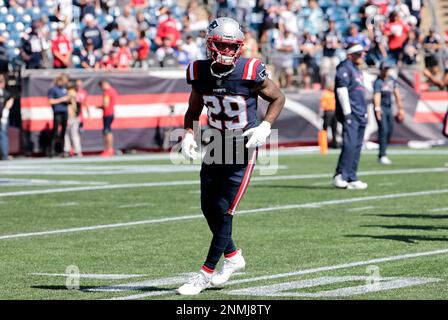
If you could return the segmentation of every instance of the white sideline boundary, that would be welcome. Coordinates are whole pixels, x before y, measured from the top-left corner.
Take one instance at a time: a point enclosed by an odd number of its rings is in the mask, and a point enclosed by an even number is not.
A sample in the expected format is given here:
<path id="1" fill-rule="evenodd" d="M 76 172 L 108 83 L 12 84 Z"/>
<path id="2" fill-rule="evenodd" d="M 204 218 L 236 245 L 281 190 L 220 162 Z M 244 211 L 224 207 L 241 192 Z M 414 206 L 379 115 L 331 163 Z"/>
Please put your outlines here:
<path id="1" fill-rule="evenodd" d="M 316 273 L 327 271 L 332 271 L 336 270 L 352 268 L 361 266 L 372 265 L 387 262 L 397 261 L 415 258 L 446 254 L 448 253 L 448 249 L 442 249 L 438 250 L 405 254 L 380 258 L 376 258 L 368 260 L 327 266 L 307 269 L 292 272 L 270 275 L 249 278 L 229 281 L 226 285 L 227 286 L 266 280 L 273 280 Z M 130 300 L 139 299 L 147 297 L 164 295 L 169 294 L 175 294 L 176 290 L 164 290 L 162 291 L 130 295 L 121 297 L 105 298 L 108 300 Z"/>
<path id="2" fill-rule="evenodd" d="M 33 195 L 72 192 L 118 189 L 137 188 L 161 187 L 191 185 L 198 185 L 200 182 L 198 178 L 194 180 L 164 182 L 133 183 L 125 184 L 117 184 L 93 186 L 58 188 L 35 190 L 7 192 L 0 193 L 0 198 L 7 197 L 12 197 Z M 403 174 L 424 173 L 433 173 L 448 172 L 448 167 L 441 167 L 437 168 L 404 169 L 400 170 L 379 170 L 359 172 L 358 176 L 387 175 Z M 270 176 L 266 177 L 259 176 L 251 178 L 251 185 L 254 182 L 275 181 L 282 180 L 298 180 L 311 179 L 326 178 L 331 179 L 334 174 L 313 174 L 291 175 Z"/>
<path id="3" fill-rule="evenodd" d="M 437 190 L 431 190 L 415 192 L 402 193 L 361 197 L 314 202 L 261 208 L 237 211 L 236 215 L 242 215 L 254 213 L 276 211 L 295 209 L 311 208 L 329 205 L 336 205 L 348 203 L 353 203 L 367 201 L 371 201 L 397 198 L 421 196 L 448 193 L 448 189 L 441 189 Z M 144 220 L 121 223 L 72 228 L 46 231 L 14 234 L 0 236 L 0 240 L 51 235 L 78 232 L 92 230 L 107 229 L 149 224 L 155 224 L 176 221 L 188 220 L 202 218 L 203 214 L 196 214 L 194 215 L 186 215 L 174 217 L 155 219 Z"/>

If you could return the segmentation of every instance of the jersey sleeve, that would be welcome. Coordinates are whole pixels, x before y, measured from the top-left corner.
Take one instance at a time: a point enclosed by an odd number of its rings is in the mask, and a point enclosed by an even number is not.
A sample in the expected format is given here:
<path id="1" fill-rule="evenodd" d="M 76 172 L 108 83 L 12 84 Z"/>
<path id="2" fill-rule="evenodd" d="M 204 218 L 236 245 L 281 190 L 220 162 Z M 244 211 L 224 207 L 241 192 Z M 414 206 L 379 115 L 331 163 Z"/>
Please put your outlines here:
<path id="1" fill-rule="evenodd" d="M 199 62 L 197 61 L 192 61 L 194 62 L 190 62 L 188 66 L 186 71 L 186 75 L 187 83 L 191 85 L 195 83 L 194 82 L 198 80 L 198 66 Z"/>
<path id="2" fill-rule="evenodd" d="M 379 79 L 378 79 L 376 80 L 375 80 L 373 88 L 374 89 L 374 93 L 380 93 L 381 91 L 381 83 Z"/>
<path id="3" fill-rule="evenodd" d="M 336 79 L 337 87 L 348 87 L 350 84 L 350 70 L 344 66 L 342 66 L 338 68 L 336 74 Z"/>
<path id="4" fill-rule="evenodd" d="M 251 58 L 246 61 L 246 62 L 244 66 L 242 78 L 244 80 L 250 81 L 254 81 L 256 83 L 262 83 L 267 77 L 266 67 L 262 61 L 256 58 Z"/>
<path id="5" fill-rule="evenodd" d="M 259 59 L 260 63 L 257 66 L 256 71 L 255 83 L 261 83 L 265 81 L 267 77 L 267 72 L 265 64 L 261 61 Z"/>

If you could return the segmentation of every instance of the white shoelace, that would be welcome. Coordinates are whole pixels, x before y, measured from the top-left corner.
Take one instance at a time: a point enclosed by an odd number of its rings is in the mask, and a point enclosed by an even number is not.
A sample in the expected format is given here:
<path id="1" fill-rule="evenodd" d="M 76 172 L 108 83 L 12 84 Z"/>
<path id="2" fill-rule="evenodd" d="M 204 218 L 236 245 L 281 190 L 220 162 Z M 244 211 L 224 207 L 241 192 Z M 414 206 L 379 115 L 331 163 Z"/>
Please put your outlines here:
<path id="1" fill-rule="evenodd" d="M 188 284 L 193 284 L 195 286 L 199 286 L 197 285 L 203 286 L 207 284 L 208 282 L 208 281 L 205 276 L 199 273 L 199 274 L 196 275 L 188 280 Z"/>

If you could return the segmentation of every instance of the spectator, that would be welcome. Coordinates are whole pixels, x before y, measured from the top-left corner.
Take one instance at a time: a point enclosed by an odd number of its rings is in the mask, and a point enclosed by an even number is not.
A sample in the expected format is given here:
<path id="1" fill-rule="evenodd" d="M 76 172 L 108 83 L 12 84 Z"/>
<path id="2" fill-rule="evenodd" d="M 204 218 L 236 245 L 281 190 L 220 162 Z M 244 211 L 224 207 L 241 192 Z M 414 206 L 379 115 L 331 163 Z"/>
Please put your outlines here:
<path id="1" fill-rule="evenodd" d="M 285 88 L 290 88 L 292 84 L 292 78 L 294 71 L 293 66 L 294 52 L 297 52 L 297 37 L 286 29 L 285 29 L 281 35 L 277 38 L 275 44 L 275 48 L 276 52 L 274 57 L 275 77 L 278 82 L 279 82 L 281 87 Z M 283 82 L 282 78 L 285 78 L 285 82 Z"/>
<path id="2" fill-rule="evenodd" d="M 120 31 L 132 32 L 137 35 L 138 26 L 137 21 L 134 15 L 132 15 L 132 7 L 128 5 L 126 5 L 123 10 L 123 13 L 116 20 L 118 27 Z"/>
<path id="3" fill-rule="evenodd" d="M 200 49 L 197 44 L 197 43 L 194 38 L 190 35 L 189 34 L 186 38 L 186 42 L 183 47 L 187 54 L 188 59 L 190 62 L 202 59 L 202 57 Z"/>
<path id="4" fill-rule="evenodd" d="M 181 39 L 180 33 L 177 27 L 177 22 L 171 13 L 169 9 L 163 7 L 160 12 L 164 17 L 159 19 L 159 23 L 157 29 L 157 33 L 155 38 L 155 42 L 159 47 L 163 45 L 163 39 L 171 38 L 171 45 L 174 49 L 176 47 L 176 43 Z"/>
<path id="5" fill-rule="evenodd" d="M 423 46 L 425 58 L 424 63 L 425 61 L 425 66 L 427 69 L 431 69 L 436 67 L 438 68 L 437 54 L 442 47 L 442 46 L 439 35 L 435 33 L 433 29 L 430 29 L 428 35 L 424 38 L 423 42 Z"/>
<path id="6" fill-rule="evenodd" d="M 82 29 L 81 36 L 81 38 L 84 48 L 87 48 L 87 40 L 91 40 L 93 44 L 94 50 L 99 50 L 103 49 L 103 30 L 98 26 L 97 25 L 94 16 L 90 14 L 86 14 L 84 18 L 84 22 L 86 26 Z"/>
<path id="7" fill-rule="evenodd" d="M 286 6 L 281 8 L 279 14 L 278 24 L 280 32 L 284 29 L 286 29 L 291 33 L 299 37 L 299 31 L 298 14 L 299 8 L 296 4 L 296 0 L 286 0 Z"/>
<path id="8" fill-rule="evenodd" d="M 127 39 L 123 37 L 119 39 L 119 47 L 117 51 L 114 55 L 114 64 L 115 68 L 122 69 L 128 69 L 130 66 L 132 62 L 132 54 L 130 48 L 128 47 L 128 43 Z"/>
<path id="9" fill-rule="evenodd" d="M 181 39 L 178 43 L 177 49 L 175 50 L 175 54 L 177 57 L 177 64 L 182 67 L 186 69 L 186 68 L 190 62 L 187 51 L 186 52 L 184 44 L 182 40 Z"/>
<path id="10" fill-rule="evenodd" d="M 157 61 L 158 61 L 161 67 L 166 66 L 166 60 L 175 58 L 175 51 L 172 46 L 172 39 L 168 37 L 164 37 L 162 40 L 162 46 L 157 49 L 155 54 L 156 54 Z"/>
<path id="11" fill-rule="evenodd" d="M 4 75 L 0 73 L 0 152 L 1 160 L 8 160 L 9 154 L 9 140 L 8 136 L 9 114 L 12 108 L 14 103 L 14 99 L 7 89 L 5 89 L 6 85 L 6 79 Z"/>
<path id="12" fill-rule="evenodd" d="M 84 19 L 87 14 L 92 14 L 90 15 L 95 16 L 95 0 L 71 0 L 73 1 L 73 5 L 80 7 L 80 21 L 83 21 Z"/>
<path id="13" fill-rule="evenodd" d="M 378 66 L 382 61 L 387 59 L 387 40 L 383 33 L 384 25 L 385 25 L 383 21 L 379 21 L 378 26 L 369 26 L 367 29 L 369 37 L 370 45 L 365 60 L 367 65 L 372 66 Z"/>
<path id="14" fill-rule="evenodd" d="M 113 51 L 111 51 L 107 54 L 103 55 L 100 62 L 100 69 L 105 70 L 110 70 L 114 69 L 114 63 L 113 58 L 114 54 Z"/>
<path id="15" fill-rule="evenodd" d="M 145 32 L 150 28 L 151 24 L 148 19 L 147 20 L 145 16 L 143 12 L 144 11 L 138 10 L 136 14 L 136 20 L 138 25 L 138 29 L 141 33 L 141 31 L 145 31 Z"/>
<path id="16" fill-rule="evenodd" d="M 407 34 L 410 29 L 406 24 L 402 22 L 401 17 L 394 12 L 389 15 L 389 22 L 385 26 L 384 34 L 388 37 L 388 44 L 389 50 L 388 55 L 390 60 L 396 64 L 402 62 L 403 50 L 404 44 L 407 38 Z"/>
<path id="17" fill-rule="evenodd" d="M 140 11 L 140 10 L 144 10 L 148 8 L 149 6 L 149 4 L 147 0 L 131 0 L 130 3 L 131 6 L 136 9 Z"/>
<path id="18" fill-rule="evenodd" d="M 342 38 L 340 34 L 336 29 L 335 20 L 330 20 L 328 24 L 328 30 L 325 31 L 322 37 L 323 55 L 321 62 L 321 78 L 325 86 L 326 80 L 334 77 L 337 65 L 339 64 L 339 59 L 337 55 L 337 51 L 341 46 L 339 39 Z"/>
<path id="19" fill-rule="evenodd" d="M 3 74 L 8 72 L 9 70 L 9 59 L 6 46 L 5 45 L 6 40 L 7 42 L 7 37 L 6 37 L 2 34 L 0 34 L 0 74 Z"/>
<path id="20" fill-rule="evenodd" d="M 331 148 L 337 148 L 337 124 L 338 124 L 335 112 L 336 108 L 336 103 L 334 89 L 334 85 L 332 81 L 328 81 L 320 99 L 320 109 L 322 114 L 323 120 L 323 130 L 328 131 L 329 126 L 331 128 L 332 138 L 330 145 Z"/>
<path id="21" fill-rule="evenodd" d="M 136 60 L 133 67 L 147 69 L 148 67 L 148 62 L 150 47 L 150 43 L 148 39 L 144 30 L 141 30 L 139 34 L 138 42 L 136 50 L 137 54 L 136 55 Z"/>
<path id="22" fill-rule="evenodd" d="M 321 83 L 320 79 L 319 68 L 316 61 L 316 53 L 320 48 L 317 37 L 311 34 L 312 33 L 305 32 L 303 38 L 299 47 L 301 54 L 301 59 L 299 68 L 303 79 L 304 85 L 306 89 L 310 89 L 312 83 Z"/>
<path id="23" fill-rule="evenodd" d="M 209 23 L 208 18 L 208 13 L 203 7 L 199 5 L 197 0 L 189 0 L 184 16 L 182 20 L 183 24 L 183 32 L 192 33 L 196 33 L 202 30 L 207 29 Z M 244 2 L 244 0 L 243 0 L 239 2 Z"/>
<path id="24" fill-rule="evenodd" d="M 259 49 L 258 44 L 253 35 L 251 30 L 247 28 L 244 32 L 245 37 L 244 41 L 244 45 L 242 48 L 242 56 L 246 58 L 250 58 L 255 57 L 255 58 L 259 57 Z"/>
<path id="25" fill-rule="evenodd" d="M 319 6 L 316 0 L 309 0 L 308 3 L 310 12 L 306 20 L 305 25 L 305 31 L 309 32 L 312 36 L 313 35 L 321 34 L 324 17 L 323 11 L 322 10 Z"/>
<path id="26" fill-rule="evenodd" d="M 94 49 L 94 45 L 92 39 L 88 38 L 87 41 L 86 46 L 86 50 L 82 50 L 81 53 L 81 64 L 82 68 L 87 69 L 94 69 L 96 70 L 100 68 L 100 58 Z"/>
<path id="27" fill-rule="evenodd" d="M 111 125 L 112 125 L 114 118 L 114 111 L 118 95 L 117 91 L 115 90 L 107 80 L 102 80 L 99 84 L 101 89 L 103 92 L 103 102 L 101 106 L 99 106 L 103 111 L 103 128 L 104 146 L 104 150 L 101 154 L 101 156 L 105 157 L 114 156 L 113 137 Z"/>
<path id="28" fill-rule="evenodd" d="M 407 20 L 411 14 L 409 9 L 408 5 L 402 2 L 402 0 L 395 0 L 394 11 L 401 17 L 403 21 L 407 21 Z"/>
<path id="29" fill-rule="evenodd" d="M 421 22 L 422 12 L 422 11 L 424 7 L 424 0 L 406 0 L 405 2 L 407 5 L 411 15 L 415 17 L 417 20 L 417 27 L 419 27 Z"/>
<path id="30" fill-rule="evenodd" d="M 252 7 L 253 5 L 251 0 L 238 0 L 240 1 L 236 1 L 235 6 L 236 15 L 236 19 L 240 24 L 243 27 L 249 27 L 251 23 L 251 19 Z"/>
<path id="31" fill-rule="evenodd" d="M 418 54 L 421 48 L 421 45 L 418 39 L 417 35 L 415 31 L 411 30 L 408 34 L 408 38 L 405 43 L 404 45 L 403 54 L 403 63 L 406 65 L 416 65 L 418 61 Z"/>
<path id="32" fill-rule="evenodd" d="M 357 24 L 353 23 L 351 23 L 349 29 L 349 35 L 346 37 L 345 42 L 345 47 L 347 47 L 352 44 L 359 44 L 363 46 L 366 52 L 369 48 L 370 44 L 370 42 L 368 38 L 364 33 L 360 32 L 359 33 L 359 28 Z"/>
<path id="33" fill-rule="evenodd" d="M 36 22 L 32 25 L 30 34 L 25 34 L 22 40 L 21 53 L 22 60 L 24 61 L 27 69 L 40 69 L 44 68 L 43 62 L 44 39 L 41 38 L 38 33 L 38 25 Z"/>
<path id="34" fill-rule="evenodd" d="M 62 150 L 64 150 L 64 141 L 65 133 L 67 125 L 68 109 L 68 105 L 70 98 L 67 93 L 67 90 L 65 86 L 65 80 L 64 75 L 60 75 L 55 79 L 54 86 L 50 88 L 47 95 L 51 106 L 53 111 L 53 125 L 51 142 L 49 156 L 53 157 L 54 155 L 60 153 L 56 149 L 57 144 L 59 141 L 62 145 Z"/>
<path id="35" fill-rule="evenodd" d="M 80 128 L 80 124 L 79 115 L 81 112 L 80 106 L 77 101 L 77 86 L 73 83 L 69 83 L 67 87 L 67 93 L 69 97 L 68 108 L 68 112 L 67 129 L 65 133 L 64 140 L 64 157 L 70 156 L 73 150 L 75 156 L 80 157 L 82 156 L 81 141 L 79 130 Z"/>
<path id="36" fill-rule="evenodd" d="M 54 57 L 53 66 L 55 69 L 66 68 L 70 67 L 72 63 L 71 62 L 71 57 L 73 49 L 71 42 L 63 32 L 64 27 L 62 23 L 58 23 L 56 36 L 52 40 L 52 52 Z"/>

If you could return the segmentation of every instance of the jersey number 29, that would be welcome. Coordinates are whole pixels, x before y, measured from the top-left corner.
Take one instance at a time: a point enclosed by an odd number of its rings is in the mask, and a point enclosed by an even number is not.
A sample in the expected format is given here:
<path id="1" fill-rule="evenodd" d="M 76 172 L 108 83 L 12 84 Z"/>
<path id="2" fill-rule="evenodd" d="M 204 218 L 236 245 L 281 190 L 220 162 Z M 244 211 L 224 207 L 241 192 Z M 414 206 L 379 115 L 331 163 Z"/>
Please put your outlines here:
<path id="1" fill-rule="evenodd" d="M 203 100 L 208 109 L 209 124 L 213 127 L 220 130 L 228 129 L 231 130 L 242 129 L 247 126 L 248 122 L 247 117 L 246 102 L 243 96 L 233 95 L 228 95 L 221 97 L 208 95 L 204 95 Z M 218 116 L 222 113 L 225 114 L 225 117 L 231 120 L 219 119 L 223 116 Z"/>

